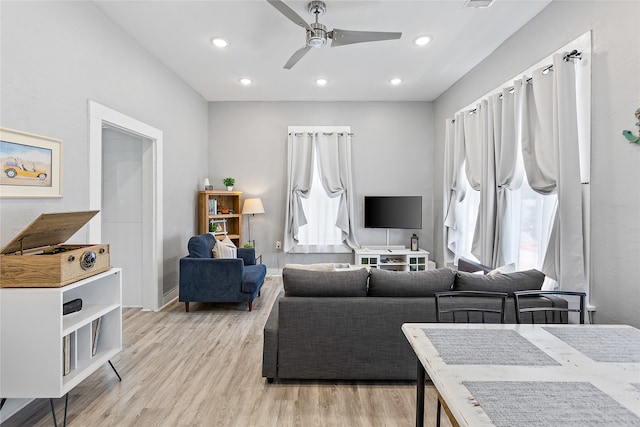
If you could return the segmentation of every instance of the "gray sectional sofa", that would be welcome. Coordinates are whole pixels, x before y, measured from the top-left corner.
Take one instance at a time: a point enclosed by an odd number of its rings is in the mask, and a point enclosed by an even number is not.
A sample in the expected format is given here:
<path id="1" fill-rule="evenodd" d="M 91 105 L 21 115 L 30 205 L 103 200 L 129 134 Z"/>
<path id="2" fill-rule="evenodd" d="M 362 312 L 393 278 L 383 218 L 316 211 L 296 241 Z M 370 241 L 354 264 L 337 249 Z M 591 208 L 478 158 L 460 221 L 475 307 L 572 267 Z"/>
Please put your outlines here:
<path id="1" fill-rule="evenodd" d="M 455 271 L 448 268 L 417 272 L 393 272 L 377 269 L 365 269 L 341 271 L 311 271 L 284 267 L 283 272 L 284 291 L 276 300 L 264 328 L 263 362 L 262 375 L 270 382 L 276 379 L 353 380 L 416 380 L 416 358 L 401 329 L 402 323 L 417 322 L 436 322 L 434 292 L 454 290 L 478 290 L 508 292 L 506 323 L 515 323 L 513 291 L 540 289 L 545 275 L 535 270 L 491 276 Z M 566 306 L 566 301 L 558 298 L 534 301 L 530 305 Z"/>

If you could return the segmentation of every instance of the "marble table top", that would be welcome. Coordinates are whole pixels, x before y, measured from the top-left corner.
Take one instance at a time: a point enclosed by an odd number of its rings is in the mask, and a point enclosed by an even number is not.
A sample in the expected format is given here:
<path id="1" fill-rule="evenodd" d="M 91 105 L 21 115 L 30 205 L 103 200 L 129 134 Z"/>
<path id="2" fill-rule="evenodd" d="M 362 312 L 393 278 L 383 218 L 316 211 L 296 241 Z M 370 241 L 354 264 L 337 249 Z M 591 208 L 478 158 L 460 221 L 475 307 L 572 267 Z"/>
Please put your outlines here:
<path id="1" fill-rule="evenodd" d="M 640 330 L 624 325 L 563 325 L 467 324 L 438 323 L 434 324 L 403 324 L 402 329 L 420 361 L 460 426 L 640 426 Z"/>

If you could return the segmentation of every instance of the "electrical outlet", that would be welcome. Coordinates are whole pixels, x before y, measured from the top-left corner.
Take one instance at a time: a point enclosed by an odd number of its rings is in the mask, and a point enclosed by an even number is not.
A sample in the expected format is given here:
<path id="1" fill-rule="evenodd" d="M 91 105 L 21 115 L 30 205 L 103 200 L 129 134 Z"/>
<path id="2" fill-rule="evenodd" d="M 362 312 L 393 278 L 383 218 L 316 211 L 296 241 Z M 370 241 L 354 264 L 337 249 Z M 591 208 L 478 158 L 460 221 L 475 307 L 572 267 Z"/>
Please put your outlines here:
<path id="1" fill-rule="evenodd" d="M 276 241 L 275 248 L 279 250 L 280 249 L 282 249 L 282 242 L 280 241 Z"/>

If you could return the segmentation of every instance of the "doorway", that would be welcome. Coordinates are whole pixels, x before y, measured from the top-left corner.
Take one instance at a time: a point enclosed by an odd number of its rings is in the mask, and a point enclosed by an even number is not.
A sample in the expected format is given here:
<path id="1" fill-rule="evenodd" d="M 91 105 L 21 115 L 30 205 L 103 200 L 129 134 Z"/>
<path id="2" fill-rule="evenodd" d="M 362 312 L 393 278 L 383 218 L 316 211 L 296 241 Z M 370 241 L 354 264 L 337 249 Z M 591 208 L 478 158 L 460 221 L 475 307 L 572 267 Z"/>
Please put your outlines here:
<path id="1" fill-rule="evenodd" d="M 95 102 L 89 101 L 90 124 L 90 208 L 101 210 L 89 224 L 89 240 L 93 242 L 110 243 L 111 265 L 123 268 L 123 305 L 151 310 L 158 310 L 163 303 L 162 268 L 162 155 L 162 131 Z"/>
<path id="2" fill-rule="evenodd" d="M 104 125 L 102 136 L 102 199 L 101 220 L 102 234 L 110 246 L 111 264 L 122 268 L 125 273 L 122 277 L 122 306 L 127 307 L 142 307 L 143 289 L 142 267 L 145 261 L 143 255 L 143 236 L 150 231 L 143 228 L 147 225 L 142 219 L 149 214 L 148 201 L 144 199 L 147 195 L 143 190 L 143 178 L 148 175 L 148 165 L 144 165 L 144 154 L 153 142 L 137 135 Z"/>

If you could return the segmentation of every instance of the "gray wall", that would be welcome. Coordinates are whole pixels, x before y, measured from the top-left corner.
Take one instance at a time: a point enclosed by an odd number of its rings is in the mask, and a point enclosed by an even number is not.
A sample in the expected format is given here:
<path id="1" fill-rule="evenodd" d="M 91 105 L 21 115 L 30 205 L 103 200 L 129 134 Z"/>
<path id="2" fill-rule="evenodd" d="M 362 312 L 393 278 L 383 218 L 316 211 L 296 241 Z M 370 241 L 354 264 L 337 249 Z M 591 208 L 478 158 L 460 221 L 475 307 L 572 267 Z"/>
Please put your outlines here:
<path id="1" fill-rule="evenodd" d="M 457 111 L 537 62 L 588 30 L 592 30 L 592 115 L 591 206 L 591 275 L 592 289 L 591 302 L 596 305 L 595 321 L 599 323 L 627 323 L 640 327 L 640 222 L 637 215 L 640 210 L 640 146 L 628 143 L 621 134 L 622 129 L 636 130 L 634 112 L 640 105 L 640 52 L 638 48 L 640 8 L 640 2 L 590 1 L 554 1 L 530 22 L 434 102 L 435 122 L 436 158 L 444 159 L 443 148 L 445 120 Z M 435 214 L 437 261 L 443 261 L 441 225 L 443 216 L 442 195 L 443 170 L 441 161 L 434 162 Z"/>
<path id="2" fill-rule="evenodd" d="M 244 197 L 261 197 L 267 213 L 251 218 L 251 237 L 256 240 L 257 250 L 264 254 L 263 261 L 270 269 L 281 267 L 288 262 L 353 261 L 353 256 L 285 254 L 275 250 L 275 240 L 283 240 L 287 177 L 287 127 L 295 125 L 350 125 L 354 134 L 352 149 L 357 235 L 360 245 L 384 245 L 386 241 L 385 230 L 363 229 L 363 195 L 381 195 L 394 194 L 423 196 L 423 230 L 418 233 L 421 247 L 432 251 L 433 231 L 433 188 L 432 182 L 433 156 L 433 116 L 431 103 L 423 102 L 210 102 L 209 107 L 209 171 L 211 183 L 218 189 L 223 189 L 221 179 L 227 176 L 236 178 L 235 190 L 244 191 Z M 390 243 L 408 246 L 412 230 L 390 230 Z M 248 230 L 244 220 L 244 234 Z"/>
<path id="3" fill-rule="evenodd" d="M 196 215 L 196 193 L 207 167 L 207 103 L 171 71 L 128 37 L 91 2 L 3 2 L 1 6 L 1 126 L 63 139 L 63 197 L 59 199 L 1 199 L 0 204 L 0 243 L 4 245 L 42 212 L 56 212 L 88 209 L 90 189 L 88 185 L 88 99 L 93 100 L 164 131 L 164 292 L 176 288 L 178 281 L 178 257 L 185 255 L 187 238 L 193 234 Z M 78 238 L 87 238 L 85 230 Z M 109 236 L 102 236 L 108 244 Z"/>

